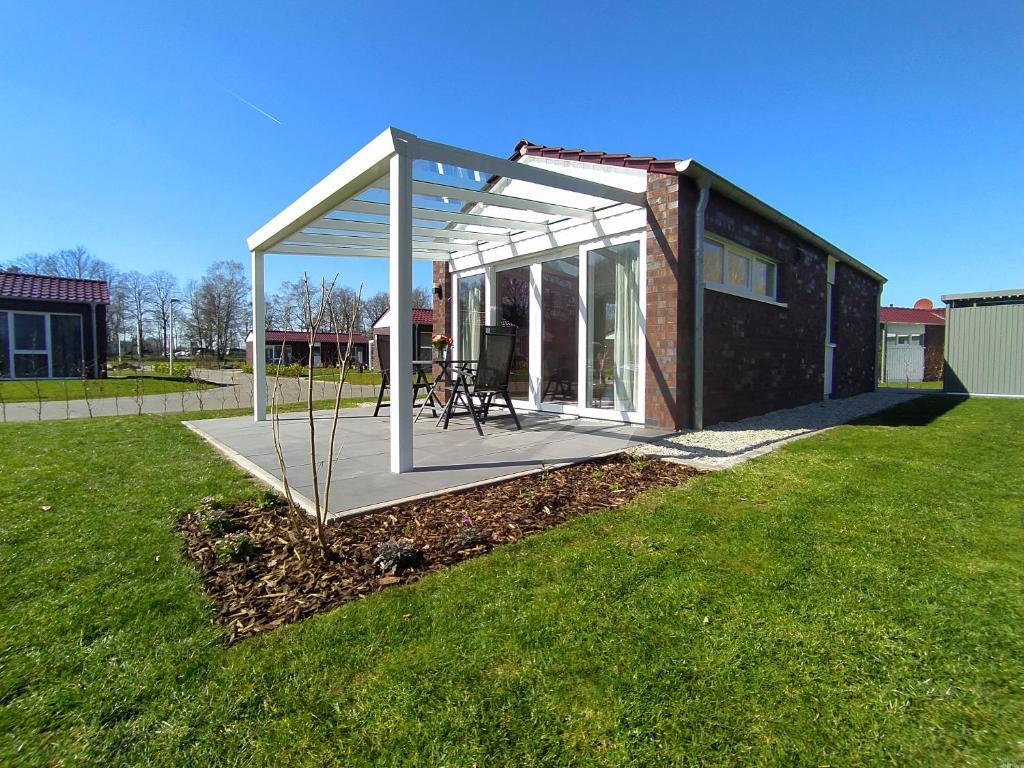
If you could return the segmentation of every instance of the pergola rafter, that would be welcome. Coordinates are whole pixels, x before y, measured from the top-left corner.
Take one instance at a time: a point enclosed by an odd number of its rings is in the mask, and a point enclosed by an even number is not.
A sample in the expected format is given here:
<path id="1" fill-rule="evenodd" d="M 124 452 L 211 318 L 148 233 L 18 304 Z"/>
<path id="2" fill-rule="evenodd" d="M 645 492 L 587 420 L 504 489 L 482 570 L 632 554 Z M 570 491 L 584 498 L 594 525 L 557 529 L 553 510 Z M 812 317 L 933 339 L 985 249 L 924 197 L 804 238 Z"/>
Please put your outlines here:
<path id="1" fill-rule="evenodd" d="M 266 419 L 264 267 L 265 255 L 389 258 L 389 290 L 392 298 L 390 364 L 393 371 L 412 370 L 412 328 L 411 315 L 412 259 L 449 261 L 454 256 L 483 256 L 487 250 L 512 245 L 515 238 L 552 234 L 568 222 L 591 223 L 609 206 L 645 206 L 644 193 L 426 140 L 390 127 L 255 232 L 247 241 L 252 257 L 254 352 L 254 419 Z M 391 427 L 391 471 L 410 471 L 413 465 L 411 388 L 396 387 L 392 390 Z M 414 178 L 414 162 L 425 161 L 443 178 Z M 448 178 L 445 168 L 467 171 Z M 469 180 L 477 187 L 449 182 Z"/>

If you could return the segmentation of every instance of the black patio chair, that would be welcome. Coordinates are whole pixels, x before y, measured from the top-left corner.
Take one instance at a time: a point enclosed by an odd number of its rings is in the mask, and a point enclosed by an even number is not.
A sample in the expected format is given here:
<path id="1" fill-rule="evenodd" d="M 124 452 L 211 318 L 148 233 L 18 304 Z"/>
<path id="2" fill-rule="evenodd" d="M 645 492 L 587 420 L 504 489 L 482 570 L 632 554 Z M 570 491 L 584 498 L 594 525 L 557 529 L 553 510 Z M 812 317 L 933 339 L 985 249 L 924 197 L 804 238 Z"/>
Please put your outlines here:
<path id="1" fill-rule="evenodd" d="M 376 343 L 381 370 L 381 381 L 374 413 L 375 418 L 381 409 L 390 406 L 390 402 L 384 402 L 385 392 L 390 390 L 390 337 L 385 335 L 376 335 Z M 420 366 L 414 366 L 413 397 L 413 404 L 415 408 L 417 396 L 422 392 L 428 392 L 428 399 L 426 403 L 431 408 L 433 415 L 437 416 L 434 402 L 429 397 L 431 386 L 430 381 Z"/>
<path id="2" fill-rule="evenodd" d="M 509 394 L 508 389 L 516 342 L 516 328 L 507 326 L 485 326 L 482 334 L 480 356 L 475 370 L 454 367 L 455 383 L 451 400 L 443 413 L 444 429 L 448 428 L 451 416 L 460 403 L 472 418 L 479 434 L 483 435 L 482 424 L 487 422 L 492 407 L 504 407 L 510 412 L 517 429 L 522 428 Z"/>

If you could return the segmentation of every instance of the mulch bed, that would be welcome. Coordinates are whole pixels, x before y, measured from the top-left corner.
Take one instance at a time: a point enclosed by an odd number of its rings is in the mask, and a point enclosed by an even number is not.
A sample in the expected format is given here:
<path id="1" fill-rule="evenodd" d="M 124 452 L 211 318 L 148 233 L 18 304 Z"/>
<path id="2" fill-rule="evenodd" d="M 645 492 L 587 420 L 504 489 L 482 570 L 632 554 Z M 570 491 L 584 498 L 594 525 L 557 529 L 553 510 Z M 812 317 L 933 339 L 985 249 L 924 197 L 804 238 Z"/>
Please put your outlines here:
<path id="1" fill-rule="evenodd" d="M 622 505 L 651 487 L 680 485 L 700 471 L 676 463 L 616 455 L 455 493 L 445 494 L 331 522 L 326 530 L 335 559 L 322 558 L 312 519 L 300 512 L 301 522 L 293 522 L 283 501 L 243 505 L 208 502 L 205 508 L 183 515 L 179 521 L 187 555 L 196 565 L 216 606 L 216 621 L 226 629 L 226 643 L 271 630 L 390 586 L 415 581 L 426 573 L 440 570 L 590 511 Z M 243 542 L 247 550 L 230 560 L 225 553 L 225 541 Z M 220 525 L 209 525 L 211 503 Z M 375 562 L 380 554 L 391 555 L 389 562 Z"/>

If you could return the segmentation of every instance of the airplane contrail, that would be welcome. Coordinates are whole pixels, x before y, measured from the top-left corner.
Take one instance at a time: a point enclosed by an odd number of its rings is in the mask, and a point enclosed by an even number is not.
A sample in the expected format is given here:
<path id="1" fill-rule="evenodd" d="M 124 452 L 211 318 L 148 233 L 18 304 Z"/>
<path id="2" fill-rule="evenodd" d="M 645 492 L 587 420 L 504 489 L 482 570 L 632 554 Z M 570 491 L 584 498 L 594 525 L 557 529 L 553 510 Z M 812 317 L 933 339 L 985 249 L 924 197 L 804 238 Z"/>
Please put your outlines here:
<path id="1" fill-rule="evenodd" d="M 280 125 L 283 124 L 281 120 L 252 103 L 233 91 L 225 87 L 221 88 L 236 99 L 247 106 L 271 120 Z"/>

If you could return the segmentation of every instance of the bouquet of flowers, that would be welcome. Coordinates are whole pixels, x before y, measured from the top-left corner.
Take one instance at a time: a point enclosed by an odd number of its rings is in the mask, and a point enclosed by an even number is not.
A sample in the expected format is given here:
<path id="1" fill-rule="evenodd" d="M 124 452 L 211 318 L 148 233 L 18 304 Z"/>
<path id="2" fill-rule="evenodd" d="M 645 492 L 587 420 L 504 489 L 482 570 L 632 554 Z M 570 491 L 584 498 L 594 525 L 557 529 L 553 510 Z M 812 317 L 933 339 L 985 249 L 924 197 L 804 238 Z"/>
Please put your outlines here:
<path id="1" fill-rule="evenodd" d="M 443 334 L 434 334 L 431 339 L 431 343 L 438 355 L 443 355 L 447 349 L 453 342 L 452 338 Z"/>

